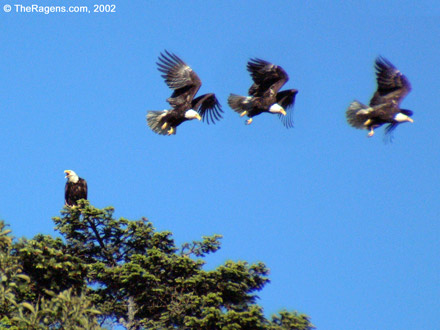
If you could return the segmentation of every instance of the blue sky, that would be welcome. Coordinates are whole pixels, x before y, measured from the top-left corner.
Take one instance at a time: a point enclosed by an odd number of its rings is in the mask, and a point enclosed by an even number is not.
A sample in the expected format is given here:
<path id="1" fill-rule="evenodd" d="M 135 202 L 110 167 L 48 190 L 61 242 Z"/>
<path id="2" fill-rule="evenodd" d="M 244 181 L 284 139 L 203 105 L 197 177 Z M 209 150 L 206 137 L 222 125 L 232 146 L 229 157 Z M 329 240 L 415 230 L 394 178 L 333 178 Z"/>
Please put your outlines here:
<path id="1" fill-rule="evenodd" d="M 440 4 L 436 1 L 351 1 L 334 4 L 329 1 L 114 1 L 117 13 L 66 14 L 4 13 L 3 4 L 19 4 L 18 0 L 3 0 L 0 10 L 0 68 L 2 97 L 0 103 L 0 179 L 1 185 L 0 218 L 9 223 L 16 237 L 31 237 L 38 233 L 54 234 L 51 218 L 63 207 L 64 169 L 72 169 L 89 182 L 89 199 L 95 207 L 115 206 L 116 214 L 133 220 L 148 216 L 158 230 L 171 230 L 178 244 L 212 234 L 223 234 L 222 250 L 207 259 L 209 269 L 229 260 L 264 261 L 271 270 L 271 282 L 258 296 L 267 316 L 284 308 L 309 314 L 318 329 L 440 329 L 440 274 L 439 255 L 440 174 L 439 99 L 440 81 Z M 170 92 L 156 68 L 157 56 L 166 49 L 177 54 L 197 72 L 203 83 L 199 93 L 215 92 L 223 107 L 224 118 L 214 126 L 195 121 L 181 124 L 175 137 L 156 136 L 144 123 L 147 110 L 165 110 Z M 414 124 L 402 124 L 395 132 L 394 143 L 382 143 L 383 129 L 378 129 L 374 138 L 366 138 L 367 132 L 354 129 L 345 122 L 345 109 L 354 98 L 367 104 L 376 87 L 373 65 L 377 55 L 384 55 L 410 79 L 413 89 L 401 106 L 414 111 Z M 294 110 L 294 129 L 286 130 L 276 116 L 261 115 L 249 126 L 226 105 L 229 93 L 245 94 L 251 83 L 245 63 L 255 56 L 282 66 L 291 78 L 284 88 L 299 89 Z M 94 1 L 42 1 L 38 5 L 89 5 L 92 11 Z"/>

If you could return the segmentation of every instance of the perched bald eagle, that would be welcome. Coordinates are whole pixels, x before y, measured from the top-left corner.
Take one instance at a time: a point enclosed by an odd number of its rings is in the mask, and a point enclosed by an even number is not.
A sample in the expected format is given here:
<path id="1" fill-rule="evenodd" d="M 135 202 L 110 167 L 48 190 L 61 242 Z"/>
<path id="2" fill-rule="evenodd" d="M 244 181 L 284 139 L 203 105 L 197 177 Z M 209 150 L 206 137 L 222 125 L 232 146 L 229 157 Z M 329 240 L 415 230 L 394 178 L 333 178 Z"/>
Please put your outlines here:
<path id="1" fill-rule="evenodd" d="M 396 67 L 383 57 L 378 57 L 375 62 L 375 66 L 377 81 L 377 89 L 370 101 L 369 106 L 363 104 L 356 100 L 351 103 L 346 113 L 347 120 L 350 125 L 356 128 L 369 130 L 368 137 L 374 136 L 374 129 L 388 123 L 385 129 L 385 136 L 390 135 L 399 124 L 405 122 L 413 122 L 412 115 L 412 110 L 400 109 L 400 104 L 404 98 L 411 90 L 411 86 L 408 80 Z"/>
<path id="2" fill-rule="evenodd" d="M 254 117 L 264 112 L 278 114 L 284 126 L 287 128 L 293 127 L 292 114 L 295 97 L 298 92 L 296 89 L 292 89 L 279 92 L 280 88 L 287 82 L 289 78 L 286 72 L 281 67 L 260 59 L 251 59 L 247 64 L 247 68 L 254 82 L 248 92 L 249 96 L 242 96 L 234 94 L 230 94 L 228 101 L 229 106 L 242 117 L 246 115 L 250 118 L 246 122 L 247 125 L 251 124 Z"/>
<path id="3" fill-rule="evenodd" d="M 66 175 L 67 181 L 65 187 L 65 205 L 72 206 L 76 206 L 78 199 L 87 199 L 87 183 L 84 179 L 79 177 L 74 171 L 70 170 L 65 170 L 64 172 Z"/>
<path id="4" fill-rule="evenodd" d="M 222 108 L 214 93 L 205 94 L 196 98 L 194 98 L 201 86 L 201 81 L 197 74 L 184 62 L 180 58 L 173 54 L 166 51 L 160 55 L 158 64 L 158 70 L 163 73 L 162 77 L 164 78 L 166 83 L 173 91 L 172 96 L 166 100 L 171 105 L 172 109 L 160 111 L 149 111 L 146 116 L 148 125 L 154 132 L 163 135 L 169 135 L 176 134 L 176 127 L 185 121 L 195 119 L 206 121 L 209 124 L 221 119 Z"/>

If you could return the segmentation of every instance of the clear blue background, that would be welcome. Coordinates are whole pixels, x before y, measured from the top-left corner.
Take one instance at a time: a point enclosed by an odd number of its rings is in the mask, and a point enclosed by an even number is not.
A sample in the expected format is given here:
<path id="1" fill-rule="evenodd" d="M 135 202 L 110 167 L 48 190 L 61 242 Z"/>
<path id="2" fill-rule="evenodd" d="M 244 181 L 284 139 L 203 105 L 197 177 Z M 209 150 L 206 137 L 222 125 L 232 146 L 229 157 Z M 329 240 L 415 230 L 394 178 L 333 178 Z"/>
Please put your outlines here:
<path id="1" fill-rule="evenodd" d="M 89 199 L 96 207 L 115 206 L 117 215 L 136 220 L 146 215 L 158 230 L 171 230 L 178 244 L 216 233 L 224 235 L 221 251 L 208 258 L 207 270 L 229 260 L 263 261 L 271 270 L 271 283 L 258 295 L 268 317 L 284 308 L 309 314 L 318 329 L 440 329 L 440 278 L 439 255 L 440 227 L 439 149 L 440 3 L 436 1 L 352 1 L 338 2 L 315 0 L 265 1 L 151 1 L 139 0 L 104 2 L 116 4 L 116 13 L 50 14 L 3 12 L 3 3 L 31 5 L 30 0 L 2 0 L 0 11 L 0 156 L 0 218 L 9 223 L 16 237 L 31 237 L 38 233 L 54 234 L 51 216 L 57 216 L 64 203 L 64 169 L 72 169 L 89 182 Z M 212 126 L 196 121 L 181 124 L 175 137 L 156 136 L 145 124 L 146 111 L 167 109 L 166 98 L 171 94 L 156 68 L 157 56 L 165 49 L 177 54 L 197 72 L 203 83 L 200 93 L 215 92 L 225 111 L 223 120 Z M 415 123 L 398 126 L 393 144 L 382 143 L 383 128 L 372 138 L 366 138 L 367 131 L 355 130 L 345 122 L 345 109 L 354 98 L 367 104 L 376 87 L 373 65 L 377 55 L 384 55 L 410 79 L 413 89 L 401 106 L 413 110 Z M 226 105 L 229 93 L 245 94 L 252 82 L 244 66 L 251 57 L 259 57 L 284 67 L 291 78 L 284 88 L 299 89 L 294 111 L 295 129 L 286 130 L 276 116 L 261 115 L 249 126 Z M 41 5 L 90 5 L 99 1 L 35 1 Z"/>

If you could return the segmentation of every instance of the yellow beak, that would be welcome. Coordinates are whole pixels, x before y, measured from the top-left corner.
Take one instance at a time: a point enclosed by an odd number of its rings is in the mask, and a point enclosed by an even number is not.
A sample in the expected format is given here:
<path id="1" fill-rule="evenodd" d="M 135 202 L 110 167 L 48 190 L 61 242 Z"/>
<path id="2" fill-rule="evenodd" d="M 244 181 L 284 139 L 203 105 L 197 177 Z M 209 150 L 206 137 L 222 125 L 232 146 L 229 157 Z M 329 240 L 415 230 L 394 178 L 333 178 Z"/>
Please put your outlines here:
<path id="1" fill-rule="evenodd" d="M 200 122 L 202 118 L 201 117 L 198 113 L 196 116 L 196 117 Z"/>
<path id="2" fill-rule="evenodd" d="M 284 109 L 281 111 L 281 115 L 282 113 L 285 117 L 286 115 L 286 111 Z"/>

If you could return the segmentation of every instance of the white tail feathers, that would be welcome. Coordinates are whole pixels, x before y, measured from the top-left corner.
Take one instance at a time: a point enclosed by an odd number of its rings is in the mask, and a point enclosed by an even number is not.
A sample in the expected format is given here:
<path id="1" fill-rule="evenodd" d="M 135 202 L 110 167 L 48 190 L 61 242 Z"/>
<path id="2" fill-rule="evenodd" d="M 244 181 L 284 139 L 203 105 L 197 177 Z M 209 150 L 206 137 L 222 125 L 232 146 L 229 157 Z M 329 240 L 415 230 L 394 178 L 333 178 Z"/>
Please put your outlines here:
<path id="1" fill-rule="evenodd" d="M 349 124 L 354 127 L 360 129 L 365 129 L 364 123 L 368 120 L 368 115 L 372 109 L 372 108 L 357 101 L 353 101 L 350 105 L 346 112 L 346 117 Z"/>
<path id="2" fill-rule="evenodd" d="M 147 123 L 148 125 L 155 133 L 163 135 L 167 135 L 170 128 L 171 127 L 168 127 L 162 128 L 163 124 L 161 124 L 161 121 L 163 117 L 167 114 L 168 110 L 165 110 L 161 111 L 149 111 L 146 116 Z"/>
<path id="3" fill-rule="evenodd" d="M 249 110 L 250 106 L 250 102 L 251 97 L 242 96 L 234 94 L 230 94 L 228 98 L 228 103 L 231 108 L 236 112 L 238 113 L 242 113 L 244 111 Z"/>

